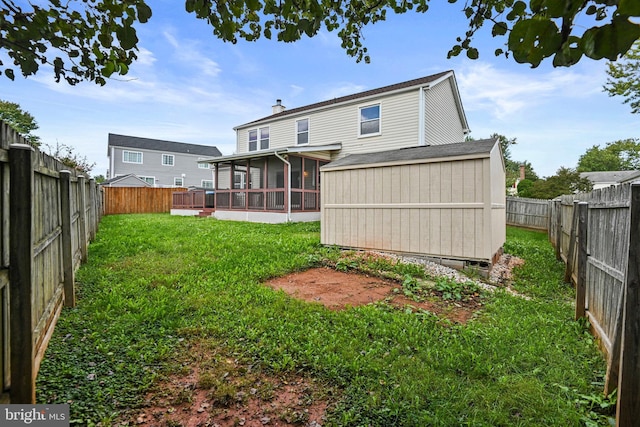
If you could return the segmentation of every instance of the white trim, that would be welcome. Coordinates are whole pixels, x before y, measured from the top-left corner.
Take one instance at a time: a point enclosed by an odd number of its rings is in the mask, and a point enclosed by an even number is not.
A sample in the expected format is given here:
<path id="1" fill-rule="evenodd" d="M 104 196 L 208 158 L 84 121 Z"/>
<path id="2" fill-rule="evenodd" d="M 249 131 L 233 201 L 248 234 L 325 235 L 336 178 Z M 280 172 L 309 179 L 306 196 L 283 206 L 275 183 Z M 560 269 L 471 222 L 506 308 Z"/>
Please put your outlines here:
<path id="1" fill-rule="evenodd" d="M 161 165 L 163 166 L 167 166 L 174 167 L 175 165 L 175 156 L 174 154 L 162 153 L 161 158 Z M 171 158 L 171 164 L 169 164 L 165 163 L 165 156 L 167 156 L 167 158 Z"/>
<path id="2" fill-rule="evenodd" d="M 125 150 L 123 150 L 122 162 L 124 163 L 135 164 L 143 164 L 143 152 L 139 151 Z M 134 162 L 125 160 L 125 153 L 132 153 L 139 154 L 140 156 L 140 162 Z"/>
<path id="3" fill-rule="evenodd" d="M 382 134 L 382 102 L 380 101 L 375 103 L 365 104 L 358 105 L 357 113 L 358 113 L 357 119 L 358 133 L 357 132 L 358 138 L 365 138 L 369 137 L 378 136 Z M 369 108 L 378 106 L 378 119 L 377 117 L 378 125 L 378 130 L 377 132 L 361 134 L 362 129 L 361 112 L 364 109 Z M 369 120 L 366 122 L 372 122 L 375 120 Z"/>
<path id="4" fill-rule="evenodd" d="M 309 145 L 310 141 L 310 117 L 306 116 L 308 117 L 304 117 L 296 119 L 295 119 L 294 123 L 295 129 L 295 141 L 297 146 L 304 146 Z M 307 122 L 307 132 L 306 130 L 307 138 L 307 142 L 302 144 L 298 142 L 298 136 L 302 133 L 306 133 L 304 132 L 299 132 L 298 129 L 298 122 L 306 120 Z"/>
<path id="5" fill-rule="evenodd" d="M 418 131 L 419 139 L 418 146 L 424 146 L 426 141 L 425 128 L 426 125 L 425 120 L 425 110 L 426 106 L 425 105 L 426 101 L 425 92 L 425 87 L 421 86 L 419 89 L 418 96 L 419 107 L 418 110 L 419 118 L 418 123 L 419 121 L 419 127 Z"/>
<path id="6" fill-rule="evenodd" d="M 173 186 L 178 187 L 184 187 L 184 178 L 182 177 L 174 177 L 173 180 Z M 176 180 L 180 180 L 181 182 L 179 185 L 178 183 L 177 185 Z"/>

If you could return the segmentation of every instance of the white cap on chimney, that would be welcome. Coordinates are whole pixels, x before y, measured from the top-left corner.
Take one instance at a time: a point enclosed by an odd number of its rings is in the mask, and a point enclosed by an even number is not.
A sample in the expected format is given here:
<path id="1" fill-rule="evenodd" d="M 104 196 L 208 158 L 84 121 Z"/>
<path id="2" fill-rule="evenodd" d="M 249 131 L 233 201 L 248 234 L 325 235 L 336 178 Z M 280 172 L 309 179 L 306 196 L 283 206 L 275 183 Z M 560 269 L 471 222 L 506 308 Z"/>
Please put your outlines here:
<path id="1" fill-rule="evenodd" d="M 272 108 L 272 114 L 276 114 L 280 113 L 286 109 L 286 107 L 282 105 L 282 101 L 281 99 L 277 99 L 276 101 L 276 105 L 273 105 Z"/>

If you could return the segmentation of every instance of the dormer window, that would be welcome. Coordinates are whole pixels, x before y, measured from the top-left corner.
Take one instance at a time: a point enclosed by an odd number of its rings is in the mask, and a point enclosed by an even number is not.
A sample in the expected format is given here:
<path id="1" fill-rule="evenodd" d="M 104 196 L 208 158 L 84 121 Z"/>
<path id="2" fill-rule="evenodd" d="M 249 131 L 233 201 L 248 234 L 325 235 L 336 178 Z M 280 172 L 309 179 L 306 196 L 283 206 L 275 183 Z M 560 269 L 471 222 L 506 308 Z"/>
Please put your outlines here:
<path id="1" fill-rule="evenodd" d="M 364 107 L 360 107 L 359 122 L 359 135 L 361 136 L 376 135 L 380 133 L 380 104 L 377 104 Z"/>

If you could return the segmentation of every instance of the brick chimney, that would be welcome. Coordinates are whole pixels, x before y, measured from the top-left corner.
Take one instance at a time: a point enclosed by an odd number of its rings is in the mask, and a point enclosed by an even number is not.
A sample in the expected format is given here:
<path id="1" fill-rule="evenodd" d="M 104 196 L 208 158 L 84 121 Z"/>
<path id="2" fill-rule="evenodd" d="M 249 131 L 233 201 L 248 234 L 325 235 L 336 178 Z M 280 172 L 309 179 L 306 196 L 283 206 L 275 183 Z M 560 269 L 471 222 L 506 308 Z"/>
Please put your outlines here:
<path id="1" fill-rule="evenodd" d="M 520 176 L 519 177 L 520 181 L 524 180 L 525 178 L 525 165 L 523 164 L 522 163 L 519 167 Z"/>
<path id="2" fill-rule="evenodd" d="M 276 102 L 276 104 L 272 106 L 272 114 L 277 114 L 283 112 L 286 108 L 286 107 L 282 105 L 282 103 L 281 99 L 277 99 Z"/>

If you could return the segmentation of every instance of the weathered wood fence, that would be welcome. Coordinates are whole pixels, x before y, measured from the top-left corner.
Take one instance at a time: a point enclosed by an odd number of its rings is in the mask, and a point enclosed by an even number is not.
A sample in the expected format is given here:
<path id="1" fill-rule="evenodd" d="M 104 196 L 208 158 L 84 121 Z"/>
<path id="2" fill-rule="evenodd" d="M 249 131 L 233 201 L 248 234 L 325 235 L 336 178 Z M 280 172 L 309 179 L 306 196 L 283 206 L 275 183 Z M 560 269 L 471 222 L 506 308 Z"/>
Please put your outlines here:
<path id="1" fill-rule="evenodd" d="M 101 216 L 101 201 L 96 184 L 75 171 L 67 171 L 61 163 L 25 144 L 25 140 L 6 124 L 0 121 L 0 185 L 2 189 L 0 213 L 0 259 L 2 263 L 0 270 L 0 373 L 2 403 L 35 403 L 35 379 L 49 340 L 63 305 L 71 306 L 75 305 L 74 286 L 74 272 L 87 255 L 87 244 L 95 235 Z"/>
<path id="2" fill-rule="evenodd" d="M 547 200 L 513 197 L 506 197 L 506 219 L 507 225 L 512 225 L 529 228 L 543 230 L 547 230 L 549 221 L 549 209 L 550 205 L 549 200 Z"/>
<path id="3" fill-rule="evenodd" d="M 103 202 L 105 215 L 116 214 L 143 213 L 167 213 L 171 211 L 173 197 L 173 193 L 177 191 L 186 191 L 186 188 L 161 188 L 139 187 L 103 187 Z"/>
<path id="4" fill-rule="evenodd" d="M 566 263 L 565 280 L 573 283 L 576 288 L 576 318 L 587 317 L 607 357 L 606 394 L 618 389 L 617 426 L 634 426 L 640 418 L 640 197 L 640 184 L 626 184 L 582 194 L 563 196 L 550 203 L 549 238 L 556 250 L 556 257 Z"/>

